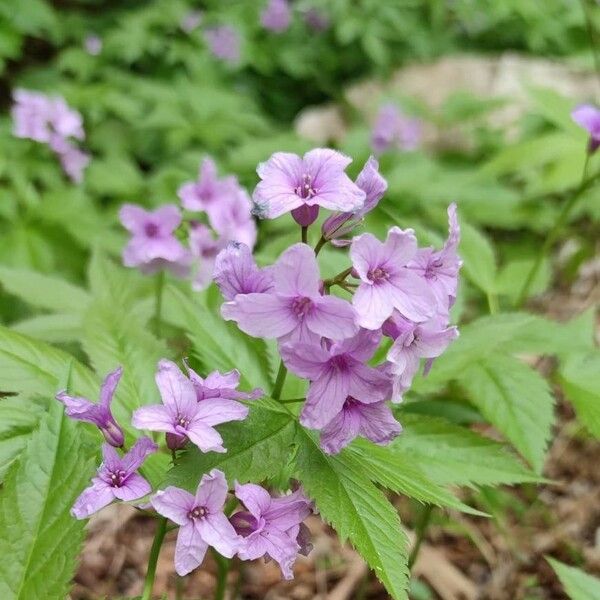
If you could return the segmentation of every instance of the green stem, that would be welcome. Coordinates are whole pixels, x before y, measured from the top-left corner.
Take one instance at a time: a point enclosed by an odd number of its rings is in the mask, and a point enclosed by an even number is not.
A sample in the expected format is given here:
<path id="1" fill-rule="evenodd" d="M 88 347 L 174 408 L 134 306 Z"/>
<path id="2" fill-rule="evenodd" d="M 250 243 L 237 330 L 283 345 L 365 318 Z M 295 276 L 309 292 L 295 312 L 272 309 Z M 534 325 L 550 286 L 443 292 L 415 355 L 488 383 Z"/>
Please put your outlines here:
<path id="1" fill-rule="evenodd" d="M 164 271 L 160 270 L 156 276 L 155 301 L 154 321 L 155 327 L 155 333 L 159 338 L 161 334 L 162 304 L 162 300 L 164 287 L 165 275 Z"/>
<path id="2" fill-rule="evenodd" d="M 600 80 L 600 56 L 598 47 L 596 43 L 596 37 L 593 23 L 589 11 L 587 0 L 581 0 L 582 9 L 584 14 L 584 18 L 589 39 L 594 62 L 594 66 L 597 78 Z"/>
<path id="3" fill-rule="evenodd" d="M 517 307 L 521 307 L 528 297 L 529 291 L 541 266 L 543 260 L 557 239 L 561 231 L 568 221 L 571 212 L 585 191 L 590 187 L 587 183 L 591 180 L 586 180 L 586 174 L 591 154 L 587 153 L 584 165 L 582 178 L 580 186 L 574 192 L 567 202 L 563 206 L 552 228 L 548 234 L 541 248 L 538 252 L 533 266 L 528 275 L 519 295 L 517 302 Z"/>
<path id="4" fill-rule="evenodd" d="M 278 401 L 283 404 L 287 404 L 303 402 L 305 401 L 305 398 L 294 398 L 290 399 L 282 399 Z"/>
<path id="5" fill-rule="evenodd" d="M 408 561 L 408 569 L 411 570 L 418 556 L 425 534 L 430 522 L 434 506 L 428 503 L 423 509 L 416 525 L 415 531 L 416 539 Z"/>
<path id="6" fill-rule="evenodd" d="M 499 308 L 497 294 L 491 292 L 487 294 L 487 298 L 489 311 L 491 315 L 495 315 L 498 311 Z"/>
<path id="7" fill-rule="evenodd" d="M 307 244 L 308 242 L 308 227 L 306 226 L 302 226 L 301 229 L 301 242 Z"/>
<path id="8" fill-rule="evenodd" d="M 318 255 L 320 251 L 327 242 L 329 240 L 327 240 L 322 236 L 321 236 L 314 249 L 315 255 Z"/>
<path id="9" fill-rule="evenodd" d="M 272 398 L 276 400 L 280 399 L 283 387 L 287 373 L 287 369 L 282 361 L 280 361 L 278 371 L 274 388 L 272 394 Z"/>
<path id="10" fill-rule="evenodd" d="M 175 600 L 183 600 L 183 596 L 185 584 L 185 580 L 182 576 L 177 576 L 176 581 L 176 583 Z"/>
<path id="11" fill-rule="evenodd" d="M 216 600 L 224 600 L 227 584 L 227 577 L 230 565 L 230 561 L 215 551 L 212 553 L 217 564 L 217 586 L 214 598 Z"/>
<path id="12" fill-rule="evenodd" d="M 161 547 L 166 533 L 167 523 L 167 518 L 161 518 L 158 522 L 153 543 L 151 548 L 146 576 L 141 600 L 151 600 L 152 590 L 155 577 L 158 558 Z"/>

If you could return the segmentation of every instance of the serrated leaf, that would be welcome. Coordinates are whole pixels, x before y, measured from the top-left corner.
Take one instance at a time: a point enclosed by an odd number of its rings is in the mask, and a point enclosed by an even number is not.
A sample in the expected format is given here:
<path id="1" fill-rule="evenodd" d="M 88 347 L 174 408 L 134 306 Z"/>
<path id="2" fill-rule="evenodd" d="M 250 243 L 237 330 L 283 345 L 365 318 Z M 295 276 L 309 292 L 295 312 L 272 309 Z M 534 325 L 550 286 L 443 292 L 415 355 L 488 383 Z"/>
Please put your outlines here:
<path id="1" fill-rule="evenodd" d="M 573 404 L 579 419 L 595 437 L 600 438 L 600 352 L 597 351 L 593 353 L 575 354 L 566 359 L 565 363 L 561 365 L 559 372 L 559 378 L 563 389 L 567 397 Z"/>
<path id="2" fill-rule="evenodd" d="M 230 481 L 236 480 L 242 483 L 250 481 L 258 482 L 276 475 L 286 463 L 290 455 L 296 432 L 296 422 L 288 412 L 276 410 L 266 401 L 255 401 L 250 404 L 250 413 L 246 420 L 239 422 L 230 422 L 218 427 L 227 449 L 227 453 L 203 453 L 191 446 L 178 460 L 176 465 L 169 473 L 167 482 L 190 490 L 195 489 L 203 473 L 207 473 L 213 468 L 220 468 Z"/>
<path id="3" fill-rule="evenodd" d="M 0 265 L 0 282 L 7 291 L 33 306 L 58 312 L 79 313 L 86 309 L 91 297 L 84 290 L 77 286 L 57 277 L 43 274 L 32 270 L 12 268 Z"/>
<path id="4" fill-rule="evenodd" d="M 569 566 L 553 558 L 547 557 L 545 558 L 553 568 L 570 599 L 571 600 L 595 600 L 600 598 L 600 579 L 594 577 L 577 568 Z"/>
<path id="5" fill-rule="evenodd" d="M 408 571 L 407 566 L 408 552 L 406 539 L 396 510 L 347 452 L 334 456 L 325 455 L 311 433 L 299 427 L 298 440 L 299 446 L 296 460 L 299 477 L 307 493 L 315 502 L 323 519 L 333 526 L 342 540 L 348 539 L 373 570 L 392 598 L 402 600 L 407 598 Z"/>
<path id="6" fill-rule="evenodd" d="M 459 253 L 463 261 L 463 265 L 464 271 L 469 279 L 486 294 L 491 294 L 495 293 L 496 266 L 496 261 L 493 248 L 490 241 L 479 231 L 461 219 L 461 239 Z"/>
<path id="7" fill-rule="evenodd" d="M 431 479 L 441 485 L 492 485 L 539 481 L 538 477 L 526 468 L 504 445 L 484 437 L 468 429 L 441 419 L 401 413 L 400 419 L 403 426 L 403 432 L 387 448 L 408 459 Z"/>
<path id="8" fill-rule="evenodd" d="M 553 411 L 554 399 L 547 383 L 539 373 L 513 357 L 498 354 L 471 365 L 457 378 L 467 392 L 469 398 L 491 424 L 506 436 L 531 464 L 537 472 L 541 471 L 554 417 Z"/>
<path id="9" fill-rule="evenodd" d="M 62 407 L 57 403 L 50 403 L 49 409 L 24 451 L 19 462 L 10 472 L 0 494 L 0 555 L 7 558 L 0 563 L 0 597 L 15 600 L 45 600 L 49 598 L 63 598 L 67 595 L 76 565 L 76 561 L 84 535 L 84 522 L 73 519 L 69 513 L 72 504 L 85 485 L 93 469 L 89 452 L 82 443 L 79 430 L 74 423 L 64 416 Z"/>

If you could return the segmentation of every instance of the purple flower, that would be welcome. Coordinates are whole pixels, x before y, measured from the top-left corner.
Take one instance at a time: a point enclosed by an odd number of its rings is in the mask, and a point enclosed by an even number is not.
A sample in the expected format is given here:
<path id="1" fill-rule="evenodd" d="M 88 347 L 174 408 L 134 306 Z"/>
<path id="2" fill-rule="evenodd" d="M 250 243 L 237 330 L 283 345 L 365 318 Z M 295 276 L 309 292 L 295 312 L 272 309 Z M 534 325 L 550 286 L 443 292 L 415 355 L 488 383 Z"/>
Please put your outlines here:
<path id="1" fill-rule="evenodd" d="M 581 105 L 571 112 L 571 116 L 574 121 L 588 132 L 590 136 L 588 150 L 590 154 L 596 151 L 600 145 L 600 110 L 592 105 Z"/>
<path id="2" fill-rule="evenodd" d="M 207 29 L 204 33 L 205 40 L 214 56 L 220 59 L 233 64 L 239 62 L 240 58 L 240 37 L 238 32 L 232 27 L 228 25 L 223 25 Z"/>
<path id="3" fill-rule="evenodd" d="M 84 519 L 111 503 L 115 499 L 126 501 L 138 500 L 151 492 L 151 486 L 143 477 L 136 472 L 147 456 L 157 450 L 157 445 L 147 437 L 139 438 L 132 448 L 121 458 L 113 447 L 107 444 L 102 445 L 103 460 L 91 484 L 76 500 L 71 510 L 71 514 L 78 519 Z"/>
<path id="4" fill-rule="evenodd" d="M 273 288 L 273 277 L 270 270 L 260 269 L 257 265 L 248 246 L 240 243 L 232 242 L 216 256 L 214 271 L 214 279 L 222 294 L 226 300 L 233 300 L 237 294 L 244 294 L 270 292 Z"/>
<path id="5" fill-rule="evenodd" d="M 460 229 L 458 221 L 456 204 L 452 203 L 448 208 L 449 234 L 446 242 L 441 250 L 437 251 L 432 248 L 419 249 L 413 259 L 409 262 L 408 267 L 419 275 L 425 282 L 435 297 L 438 315 L 447 317 L 449 308 L 453 305 L 456 298 L 458 283 L 458 276 L 462 263 L 457 251 L 460 240 Z"/>
<path id="6" fill-rule="evenodd" d="M 68 141 L 64 138 L 55 136 L 50 140 L 50 146 L 56 153 L 59 158 L 62 167 L 64 171 L 71 180 L 76 183 L 81 183 L 83 179 L 83 172 L 89 163 L 90 156 Z"/>
<path id="7" fill-rule="evenodd" d="M 365 364 L 372 356 L 381 338 L 380 332 L 361 330 L 355 337 L 328 345 L 311 344 L 299 342 L 283 345 L 280 350 L 282 358 L 287 368 L 295 374 L 311 381 L 306 401 L 299 419 L 303 425 L 315 429 L 321 429 L 331 422 L 342 409 L 348 397 L 360 398 L 362 402 L 369 404 L 386 400 L 391 394 L 389 377 L 384 373 Z"/>
<path id="8" fill-rule="evenodd" d="M 327 15 L 322 12 L 316 8 L 309 8 L 304 14 L 304 20 L 308 27 L 310 27 L 313 31 L 317 32 L 321 32 L 327 29 L 330 25 L 330 20 Z"/>
<path id="9" fill-rule="evenodd" d="M 199 402 L 204 400 L 221 398 L 230 402 L 224 402 L 220 405 L 230 414 L 238 414 L 239 420 L 243 420 L 248 414 L 248 409 L 235 400 L 253 400 L 264 396 L 264 392 L 261 388 L 256 388 L 250 392 L 237 391 L 240 381 L 240 374 L 237 369 L 224 373 L 217 371 L 213 371 L 205 378 L 203 378 L 186 364 L 188 374 L 196 393 L 196 397 Z"/>
<path id="10" fill-rule="evenodd" d="M 238 554 L 242 560 L 253 560 L 265 555 L 278 562 L 285 578 L 289 580 L 293 578 L 292 568 L 298 553 L 307 550 L 306 529 L 301 529 L 302 521 L 312 513 L 312 505 L 300 489 L 286 496 L 272 498 L 265 489 L 255 484 L 240 485 L 236 483 L 235 494 L 248 510 L 235 513 L 230 520 L 241 539 Z"/>
<path id="11" fill-rule="evenodd" d="M 280 33 L 288 29 L 291 21 L 291 10 L 287 0 L 268 0 L 268 4 L 262 12 L 261 15 L 261 23 L 263 27 L 276 33 Z"/>
<path id="12" fill-rule="evenodd" d="M 208 474 L 204 474 L 194 495 L 177 487 L 169 486 L 163 491 L 159 491 L 151 498 L 151 504 L 158 513 L 168 518 L 179 526 L 175 552 L 175 566 L 177 573 L 181 576 L 188 574 L 202 563 L 208 547 L 213 547 L 222 555 L 228 558 L 232 558 L 238 548 L 239 538 L 223 511 L 224 504 L 228 493 L 228 486 L 224 475 L 220 470 L 214 469 Z"/>
<path id="13" fill-rule="evenodd" d="M 352 212 L 362 208 L 365 198 L 365 193 L 351 181 L 344 169 L 350 164 L 351 159 L 340 153 L 330 149 L 313 149 L 302 157 L 294 154 L 279 152 L 272 155 L 268 161 L 259 165 L 257 172 L 262 181 L 257 185 L 253 197 L 255 206 L 254 211 L 260 218 L 273 219 L 291 211 L 296 220 L 303 226 L 308 226 L 317 218 L 319 206 L 327 209 L 345 212 Z"/>
<path id="14" fill-rule="evenodd" d="M 86 52 L 92 56 L 96 56 L 100 54 L 102 50 L 103 44 L 102 40 L 99 36 L 94 34 L 89 34 L 84 40 L 84 47 Z"/>
<path id="15" fill-rule="evenodd" d="M 422 134 L 421 124 L 418 120 L 409 118 L 405 115 L 393 104 L 388 104 L 381 108 L 372 131 L 371 139 L 371 143 L 373 150 L 376 154 L 380 154 L 394 147 L 403 150 L 413 150 L 417 148 L 421 140 Z"/>
<path id="16" fill-rule="evenodd" d="M 354 268 L 361 281 L 353 298 L 353 303 L 359 317 L 359 324 L 368 329 L 378 329 L 396 308 L 403 316 L 418 322 L 425 320 L 432 315 L 435 309 L 435 297 L 421 277 L 406 265 L 417 255 L 417 242 L 413 231 L 409 229 L 404 231 L 397 227 L 393 227 L 389 230 L 386 242 L 381 242 L 371 234 L 364 234 L 353 239 L 350 254 Z"/>
<path id="17" fill-rule="evenodd" d="M 252 250 L 256 241 L 257 233 L 256 225 L 251 212 L 252 204 L 248 193 L 234 180 L 234 184 L 231 188 L 229 196 L 225 197 L 220 204 L 208 213 L 211 226 L 220 236 L 223 242 L 233 241 L 245 244 Z"/>
<path id="18" fill-rule="evenodd" d="M 270 269 L 274 279 L 273 290 L 265 293 L 253 293 L 235 296 L 234 300 L 223 304 L 221 311 L 225 320 L 235 320 L 242 331 L 255 337 L 278 338 L 282 341 L 301 340 L 305 341 L 316 340 L 323 336 L 333 339 L 342 339 L 353 335 L 357 332 L 356 317 L 352 306 L 344 300 L 333 296 L 322 296 L 320 292 L 320 281 L 318 264 L 314 252 L 308 245 L 298 243 L 287 249 Z"/>
<path id="19" fill-rule="evenodd" d="M 441 355 L 452 341 L 458 337 L 458 331 L 456 327 L 448 326 L 437 317 L 424 323 L 414 323 L 402 317 L 399 313 L 396 312 L 383 324 L 382 333 L 395 341 L 387 354 L 387 359 L 391 363 L 389 371 L 394 377 L 394 401 L 400 401 L 403 392 L 409 388 L 415 375 L 418 371 L 421 358 L 427 358 L 426 371 L 430 369 L 433 359 Z"/>
<path id="20" fill-rule="evenodd" d="M 202 21 L 203 15 L 201 11 L 194 10 L 189 12 L 181 19 L 180 23 L 180 27 L 184 33 L 189 34 L 199 26 Z"/>
<path id="21" fill-rule="evenodd" d="M 101 385 L 100 394 L 100 402 L 96 404 L 82 397 L 68 395 L 66 391 L 61 391 L 55 397 L 65 405 L 65 412 L 70 418 L 96 425 L 100 430 L 109 444 L 116 447 L 121 447 L 124 442 L 124 436 L 122 431 L 113 416 L 110 408 L 115 391 L 123 372 L 121 367 L 108 374 Z"/>
<path id="22" fill-rule="evenodd" d="M 349 395 L 345 401 L 341 411 L 321 430 L 320 444 L 325 453 L 336 454 L 358 436 L 364 437 L 379 445 L 386 445 L 402 432 L 402 427 L 395 419 L 391 410 L 385 401 L 370 403 L 366 403 Z"/>
<path id="23" fill-rule="evenodd" d="M 330 240 L 336 239 L 335 246 L 349 245 L 350 241 L 337 241 L 337 239 L 349 234 L 362 220 L 366 214 L 375 208 L 387 189 L 387 182 L 379 173 L 379 163 L 372 155 L 367 161 L 358 176 L 356 181 L 356 185 L 365 192 L 366 196 L 363 207 L 354 212 L 338 213 L 327 218 L 322 225 L 322 234 L 325 239 Z"/>
<path id="24" fill-rule="evenodd" d="M 165 205 L 153 211 L 147 211 L 136 205 L 126 204 L 121 207 L 119 215 L 121 223 L 133 235 L 123 252 L 123 264 L 128 267 L 138 267 L 143 273 L 148 274 L 154 273 L 165 267 L 175 274 L 183 277 L 187 275 L 191 261 L 191 257 L 189 253 L 173 234 L 181 222 L 181 215 L 179 209 L 174 205 Z"/>
<path id="25" fill-rule="evenodd" d="M 213 426 L 233 420 L 242 420 L 248 415 L 248 409 L 239 403 L 224 398 L 209 398 L 199 402 L 194 384 L 184 376 L 175 363 L 164 359 L 159 362 L 155 379 L 160 392 L 163 404 L 142 407 L 133 412 L 132 425 L 137 428 L 164 432 L 170 435 L 167 439 L 171 447 L 181 447 L 188 439 L 203 452 L 226 452 L 222 438 Z"/>
<path id="26" fill-rule="evenodd" d="M 200 291 L 206 288 L 211 282 L 216 258 L 223 247 L 223 242 L 215 240 L 211 231 L 206 225 L 198 222 L 192 222 L 189 235 L 189 244 L 191 253 L 195 260 L 196 266 L 195 272 L 192 283 L 192 288 L 196 291 Z"/>

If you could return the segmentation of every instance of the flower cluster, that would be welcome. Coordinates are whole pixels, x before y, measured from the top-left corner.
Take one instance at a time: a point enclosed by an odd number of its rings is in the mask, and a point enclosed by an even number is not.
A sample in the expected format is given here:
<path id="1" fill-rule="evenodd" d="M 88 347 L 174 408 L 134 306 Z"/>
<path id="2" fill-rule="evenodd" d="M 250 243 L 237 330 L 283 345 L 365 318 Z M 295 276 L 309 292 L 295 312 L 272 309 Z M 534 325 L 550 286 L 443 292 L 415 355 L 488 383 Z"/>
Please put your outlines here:
<path id="1" fill-rule="evenodd" d="M 378 114 L 371 133 L 371 146 L 374 152 L 379 155 L 389 150 L 396 149 L 405 151 L 414 150 L 419 146 L 422 136 L 422 128 L 421 123 L 418 119 L 411 118 L 402 113 L 396 105 L 392 104 L 387 104 L 382 106 Z"/>
<path id="2" fill-rule="evenodd" d="M 210 283 L 217 254 L 231 241 L 241 242 L 252 248 L 256 240 L 256 225 L 252 217 L 250 196 L 233 175 L 219 179 L 214 161 L 206 157 L 200 167 L 197 181 L 185 183 L 177 191 L 183 208 L 191 212 L 205 214 L 208 225 L 195 219 L 189 222 L 188 248 L 175 235 L 182 222 L 183 218 L 180 209 L 174 205 L 165 205 L 154 211 L 147 211 L 136 205 L 125 204 L 120 211 L 120 221 L 132 236 L 123 253 L 124 266 L 139 268 L 144 274 L 151 274 L 166 268 L 179 277 L 185 277 L 193 273 L 192 287 L 196 290 L 202 290 Z"/>
<path id="3" fill-rule="evenodd" d="M 315 249 L 301 242 L 286 249 L 272 267 L 259 269 L 249 249 L 242 244 L 230 244 L 216 259 L 214 278 L 226 301 L 221 308 L 224 319 L 235 321 L 240 329 L 251 336 L 277 339 L 284 367 L 310 383 L 300 415 L 301 424 L 321 431 L 321 447 L 328 453 L 338 452 L 359 435 L 379 444 L 386 444 L 402 431 L 387 402 L 400 402 L 419 369 L 420 359 L 425 359 L 425 372 L 459 332 L 449 324 L 449 311 L 456 298 L 458 275 L 461 263 L 457 253 L 459 230 L 455 204 L 448 208 L 450 234 L 442 249 L 419 248 L 413 230 L 391 227 L 384 242 L 367 232 L 351 239 L 344 239 L 378 203 L 388 186 L 379 173 L 377 161 L 371 157 L 354 183 L 344 172 L 351 159 L 330 149 L 315 149 L 301 157 L 278 152 L 257 169 L 261 180 L 254 193 L 255 213 L 265 218 L 275 218 L 287 212 L 305 229 L 317 219 L 321 207 L 338 211 L 323 222 L 321 238 Z M 350 266 L 333 279 L 321 280 L 317 258 L 318 250 L 330 241 L 339 246 L 349 246 Z M 385 361 L 377 366 L 370 363 L 383 338 L 392 340 Z M 337 287 L 351 295 L 351 299 L 330 294 Z"/>
<path id="4" fill-rule="evenodd" d="M 22 89 L 18 89 L 13 93 L 14 104 L 11 111 L 13 122 L 13 133 L 16 137 L 29 139 L 46 144 L 55 152 L 59 159 L 63 170 L 72 181 L 79 183 L 83 180 L 83 172 L 89 161 L 89 156 L 73 143 L 72 139 L 83 140 L 85 136 L 83 128 L 83 122 L 81 114 L 68 106 L 64 99 L 59 97 L 51 97 L 40 93 Z"/>

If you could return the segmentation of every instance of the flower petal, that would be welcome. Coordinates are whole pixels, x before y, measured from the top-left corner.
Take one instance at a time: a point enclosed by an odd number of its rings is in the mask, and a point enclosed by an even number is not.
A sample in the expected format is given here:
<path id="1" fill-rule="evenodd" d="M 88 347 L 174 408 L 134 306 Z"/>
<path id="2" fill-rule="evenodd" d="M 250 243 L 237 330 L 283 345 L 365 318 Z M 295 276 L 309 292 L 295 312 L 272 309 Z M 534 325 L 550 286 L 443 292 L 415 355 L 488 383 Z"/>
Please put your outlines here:
<path id="1" fill-rule="evenodd" d="M 76 500 L 71 510 L 71 515 L 78 519 L 84 519 L 108 505 L 114 500 L 114 495 L 111 488 L 107 483 L 97 483 L 85 489 L 82 493 Z"/>
<path id="2" fill-rule="evenodd" d="M 160 431 L 176 433 L 174 425 L 174 416 L 165 406 L 159 405 L 141 407 L 135 410 L 132 415 L 132 426 L 138 429 L 146 429 L 150 431 Z"/>
<path id="3" fill-rule="evenodd" d="M 300 377 L 313 380 L 317 379 L 327 367 L 327 363 L 330 357 L 329 353 L 318 345 L 298 342 L 296 343 L 286 344 L 280 345 L 280 354 L 287 368 Z"/>
<path id="4" fill-rule="evenodd" d="M 212 427 L 204 423 L 198 418 L 196 417 L 185 430 L 185 433 L 191 442 L 195 444 L 202 452 L 218 452 L 223 453 L 227 450 L 222 446 L 223 440 L 220 434 Z"/>
<path id="5" fill-rule="evenodd" d="M 113 492 L 115 497 L 123 501 L 131 501 L 139 499 L 145 496 L 151 492 L 152 488 L 148 481 L 140 475 L 136 473 L 133 473 L 128 476 L 123 485 L 113 488 Z"/>
<path id="6" fill-rule="evenodd" d="M 368 272 L 381 265 L 384 259 L 384 252 L 383 243 L 370 233 L 366 233 L 359 236 L 354 237 L 350 249 L 350 257 L 354 268 L 358 274 L 361 280 L 370 284 L 372 282 L 368 277 Z"/>
<path id="7" fill-rule="evenodd" d="M 251 514 L 258 519 L 268 510 L 271 502 L 271 498 L 268 492 L 262 487 L 258 485 L 249 483 L 241 485 L 236 482 L 235 487 L 235 495 L 246 507 Z"/>
<path id="8" fill-rule="evenodd" d="M 272 268 L 272 272 L 275 282 L 276 293 L 288 296 L 313 296 L 318 295 L 320 278 L 319 269 L 313 249 L 302 243 L 298 243 L 285 250 Z"/>
<path id="9" fill-rule="evenodd" d="M 212 426 L 231 421 L 236 421 L 243 420 L 248 416 L 249 408 L 237 401 L 221 398 L 207 398 L 198 403 L 196 417 L 207 425 Z"/>
<path id="10" fill-rule="evenodd" d="M 392 287 L 389 282 L 385 282 L 374 285 L 364 283 L 359 286 L 355 292 L 353 299 L 353 304 L 358 316 L 358 324 L 366 329 L 375 330 L 379 329 L 387 318 L 392 314 L 394 306 L 392 302 L 390 291 Z"/>
<path id="11" fill-rule="evenodd" d="M 332 368 L 326 370 L 325 373 L 311 383 L 307 397 L 300 416 L 300 421 L 304 426 L 316 429 L 320 429 L 330 422 L 342 408 L 349 393 L 351 380 L 348 374 Z"/>
<path id="12" fill-rule="evenodd" d="M 143 463 L 147 456 L 157 451 L 159 447 L 149 437 L 140 437 L 135 443 L 131 449 L 122 457 L 121 461 L 122 469 L 130 473 L 138 469 Z"/>
<path id="13" fill-rule="evenodd" d="M 305 317 L 308 326 L 313 332 L 325 337 L 335 340 L 345 339 L 354 335 L 358 332 L 357 316 L 351 304 L 344 300 L 333 296 L 324 296 L 315 301 L 315 306 Z"/>
<path id="14" fill-rule="evenodd" d="M 111 402 L 117 386 L 122 376 L 123 372 L 122 366 L 117 368 L 117 369 L 107 375 L 102 384 L 100 392 L 100 403 L 104 406 L 108 407 Z"/>
<path id="15" fill-rule="evenodd" d="M 199 566 L 202 562 L 206 553 L 208 546 L 192 522 L 180 527 L 177 538 L 175 552 L 175 560 L 174 558 L 176 572 L 181 576 L 185 576 Z"/>
<path id="16" fill-rule="evenodd" d="M 174 486 L 170 486 L 163 490 L 159 491 L 151 498 L 150 502 L 158 513 L 168 518 L 178 525 L 183 526 L 189 522 L 189 513 L 195 506 L 195 499 L 192 494 L 184 490 Z"/>
<path id="17" fill-rule="evenodd" d="M 185 377 L 179 368 L 174 362 L 164 359 L 159 361 L 155 379 L 161 395 L 162 400 L 165 406 L 169 408 L 170 412 L 181 415 L 190 416 L 195 413 L 196 401 L 196 393 L 193 385 L 189 379 Z"/>
<path id="18" fill-rule="evenodd" d="M 216 549 L 223 556 L 230 558 L 237 552 L 240 544 L 238 535 L 227 518 L 222 512 L 209 514 L 203 519 L 198 520 L 196 524 L 197 528 L 205 542 Z"/>
<path id="19" fill-rule="evenodd" d="M 209 474 L 204 474 L 198 486 L 195 496 L 196 506 L 201 506 L 206 508 L 209 513 L 216 513 L 222 511 L 228 492 L 228 485 L 224 473 L 217 469 L 212 469 Z"/>

